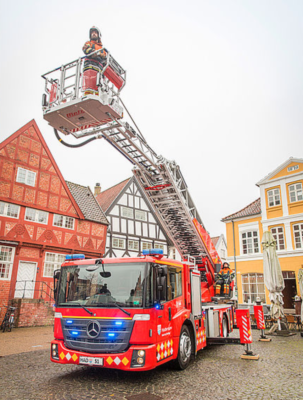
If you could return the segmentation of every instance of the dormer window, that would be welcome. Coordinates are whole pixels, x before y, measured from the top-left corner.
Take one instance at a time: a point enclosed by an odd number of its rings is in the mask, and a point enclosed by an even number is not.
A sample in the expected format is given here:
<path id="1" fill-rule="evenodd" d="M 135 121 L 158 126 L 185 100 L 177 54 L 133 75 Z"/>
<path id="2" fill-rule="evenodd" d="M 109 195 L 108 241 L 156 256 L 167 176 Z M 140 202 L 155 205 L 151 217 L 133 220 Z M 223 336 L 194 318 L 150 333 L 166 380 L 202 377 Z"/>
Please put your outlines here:
<path id="1" fill-rule="evenodd" d="M 19 167 L 17 173 L 16 183 L 17 182 L 22 183 L 31 186 L 35 186 L 36 177 L 36 173 L 32 171 Z"/>

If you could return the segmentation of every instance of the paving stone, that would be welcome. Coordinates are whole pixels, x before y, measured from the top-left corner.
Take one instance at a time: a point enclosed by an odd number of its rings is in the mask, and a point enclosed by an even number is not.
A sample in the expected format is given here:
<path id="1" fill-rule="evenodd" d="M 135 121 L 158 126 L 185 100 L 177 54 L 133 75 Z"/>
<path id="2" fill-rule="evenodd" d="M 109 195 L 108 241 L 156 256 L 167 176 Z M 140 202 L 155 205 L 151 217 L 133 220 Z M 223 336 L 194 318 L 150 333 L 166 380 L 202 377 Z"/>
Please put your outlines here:
<path id="1" fill-rule="evenodd" d="M 253 351 L 261 356 L 258 361 L 243 360 L 239 358 L 244 351 L 244 346 L 211 346 L 199 352 L 195 361 L 184 371 L 176 371 L 168 364 L 151 371 L 133 373 L 80 366 L 55 364 L 49 361 L 49 350 L 37 350 L 33 352 L 11 355 L 0 358 L 1 384 L 2 399 L 10 400 L 60 400 L 64 399 L 73 400 L 99 399 L 104 400 L 126 400 L 139 395 L 143 400 L 147 400 L 149 394 L 164 400 L 228 400 L 263 399 L 288 400 L 303 399 L 303 385 L 299 384 L 303 381 L 303 339 L 299 334 L 289 337 L 273 337 L 271 342 L 258 342 L 258 331 L 253 331 L 254 342 Z"/>

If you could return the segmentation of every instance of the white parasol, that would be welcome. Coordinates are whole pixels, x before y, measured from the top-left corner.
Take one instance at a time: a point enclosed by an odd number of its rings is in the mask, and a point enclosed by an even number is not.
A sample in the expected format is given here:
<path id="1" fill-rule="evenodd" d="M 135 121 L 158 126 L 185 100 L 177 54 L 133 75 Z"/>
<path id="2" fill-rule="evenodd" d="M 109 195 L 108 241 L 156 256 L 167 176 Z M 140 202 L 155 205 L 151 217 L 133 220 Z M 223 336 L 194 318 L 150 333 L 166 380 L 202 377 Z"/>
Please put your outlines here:
<path id="1" fill-rule="evenodd" d="M 269 292 L 269 296 L 271 303 L 271 317 L 278 319 L 284 317 L 283 303 L 283 296 L 282 292 L 285 286 L 283 277 L 279 261 L 277 256 L 276 249 L 276 243 L 271 232 L 267 231 L 263 234 L 262 242 L 263 250 L 263 258 L 264 280 L 266 286 Z"/>
<path id="2" fill-rule="evenodd" d="M 298 275 L 298 279 L 300 290 L 301 297 L 302 301 L 301 306 L 301 321 L 303 321 L 303 269 L 301 269 L 303 268 L 299 269 Z"/>

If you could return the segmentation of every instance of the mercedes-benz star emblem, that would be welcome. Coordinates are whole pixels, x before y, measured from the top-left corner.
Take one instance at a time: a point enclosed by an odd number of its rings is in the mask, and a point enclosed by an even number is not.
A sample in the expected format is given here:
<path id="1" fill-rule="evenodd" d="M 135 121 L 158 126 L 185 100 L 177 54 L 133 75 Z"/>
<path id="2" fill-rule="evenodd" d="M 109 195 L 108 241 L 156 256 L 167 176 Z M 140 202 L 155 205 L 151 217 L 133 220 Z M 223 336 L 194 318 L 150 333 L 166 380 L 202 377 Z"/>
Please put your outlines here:
<path id="1" fill-rule="evenodd" d="M 100 331 L 100 326 L 98 322 L 96 321 L 90 321 L 87 326 L 87 333 L 90 337 L 95 338 L 99 335 Z"/>

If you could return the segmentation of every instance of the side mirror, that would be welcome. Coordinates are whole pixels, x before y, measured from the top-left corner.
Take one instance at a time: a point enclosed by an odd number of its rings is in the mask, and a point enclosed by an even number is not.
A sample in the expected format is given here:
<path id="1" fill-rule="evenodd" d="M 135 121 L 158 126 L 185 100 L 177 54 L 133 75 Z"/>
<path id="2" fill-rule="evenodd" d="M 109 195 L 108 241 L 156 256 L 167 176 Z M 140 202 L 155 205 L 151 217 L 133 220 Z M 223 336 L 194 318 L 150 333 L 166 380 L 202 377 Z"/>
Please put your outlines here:
<path id="1" fill-rule="evenodd" d="M 101 277 L 105 278 L 109 278 L 111 276 L 111 272 L 107 271 L 103 271 L 105 272 L 100 272 Z"/>

